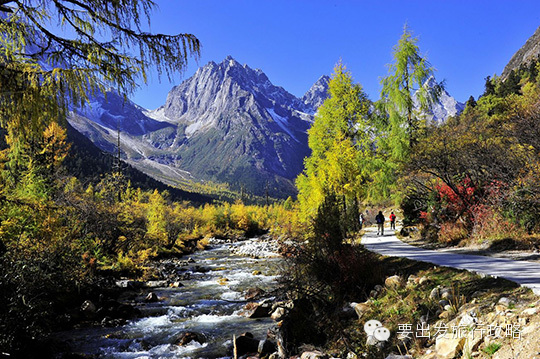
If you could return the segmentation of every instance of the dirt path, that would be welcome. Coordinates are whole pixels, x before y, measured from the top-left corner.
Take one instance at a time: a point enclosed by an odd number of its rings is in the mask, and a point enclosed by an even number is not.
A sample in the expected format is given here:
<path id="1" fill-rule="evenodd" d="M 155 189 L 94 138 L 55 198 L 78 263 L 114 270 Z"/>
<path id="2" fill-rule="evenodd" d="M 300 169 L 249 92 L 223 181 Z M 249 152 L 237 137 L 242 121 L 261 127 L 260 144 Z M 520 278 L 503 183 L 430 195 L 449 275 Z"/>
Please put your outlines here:
<path id="1" fill-rule="evenodd" d="M 375 228 L 366 228 L 361 243 L 369 250 L 386 256 L 405 257 L 414 260 L 433 263 L 440 266 L 444 266 L 462 269 L 495 277 L 501 277 L 515 282 L 521 285 L 532 289 L 536 295 L 540 295 L 540 263 L 499 258 L 469 254 L 449 253 L 448 251 L 430 250 L 412 246 L 403 242 L 396 237 L 393 232 L 389 231 L 383 236 L 377 236 Z"/>

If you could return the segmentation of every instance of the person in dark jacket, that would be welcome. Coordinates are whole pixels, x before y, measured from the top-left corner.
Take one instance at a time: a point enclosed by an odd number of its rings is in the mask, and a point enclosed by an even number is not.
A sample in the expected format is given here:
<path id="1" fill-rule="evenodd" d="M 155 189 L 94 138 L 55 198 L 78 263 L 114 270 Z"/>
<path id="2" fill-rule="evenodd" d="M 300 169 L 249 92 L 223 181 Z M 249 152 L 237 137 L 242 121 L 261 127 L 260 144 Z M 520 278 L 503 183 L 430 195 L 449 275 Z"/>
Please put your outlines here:
<path id="1" fill-rule="evenodd" d="M 379 211 L 378 215 L 376 215 L 375 220 L 377 224 L 377 235 L 384 235 L 384 226 L 385 218 L 382 212 L 383 211 Z"/>

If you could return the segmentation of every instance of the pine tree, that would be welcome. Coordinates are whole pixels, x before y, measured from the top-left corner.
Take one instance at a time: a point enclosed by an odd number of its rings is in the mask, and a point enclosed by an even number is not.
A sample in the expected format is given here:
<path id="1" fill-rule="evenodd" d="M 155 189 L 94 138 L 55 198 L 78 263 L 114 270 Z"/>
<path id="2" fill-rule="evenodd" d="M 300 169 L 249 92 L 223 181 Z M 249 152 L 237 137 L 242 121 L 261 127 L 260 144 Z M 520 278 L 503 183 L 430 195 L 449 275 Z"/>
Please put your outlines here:
<path id="1" fill-rule="evenodd" d="M 483 96 L 495 95 L 495 82 L 496 78 L 492 79 L 491 76 L 487 76 L 485 79 L 485 84 L 484 86 L 485 88 Z"/>
<path id="2" fill-rule="evenodd" d="M 466 104 L 466 108 L 473 108 L 477 106 L 477 103 L 474 97 L 474 96 L 471 95 L 467 101 Z"/>

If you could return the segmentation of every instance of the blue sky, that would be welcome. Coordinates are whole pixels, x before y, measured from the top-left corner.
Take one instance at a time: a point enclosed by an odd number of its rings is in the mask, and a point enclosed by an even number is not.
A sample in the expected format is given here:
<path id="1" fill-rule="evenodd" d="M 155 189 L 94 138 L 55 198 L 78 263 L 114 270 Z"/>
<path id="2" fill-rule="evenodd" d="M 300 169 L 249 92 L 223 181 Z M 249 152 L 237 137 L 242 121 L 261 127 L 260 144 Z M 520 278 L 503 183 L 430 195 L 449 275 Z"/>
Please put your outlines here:
<path id="1" fill-rule="evenodd" d="M 478 96 L 483 92 L 484 78 L 489 75 L 500 74 L 511 57 L 540 26 L 540 1 L 536 0 L 398 0 L 384 1 L 318 0 L 158 0 L 159 8 L 152 15 L 152 31 L 166 33 L 192 33 L 202 41 L 202 53 L 199 62 L 192 61 L 184 74 L 179 74 L 172 83 L 163 77 L 160 83 L 155 75 L 151 77 L 148 86 L 144 86 L 131 97 L 134 102 L 149 109 L 157 108 L 164 103 L 169 90 L 194 73 L 197 68 L 211 61 L 220 62 L 229 54 L 239 62 L 264 71 L 275 85 L 281 86 L 296 96 L 302 96 L 322 74 L 331 74 L 335 64 L 341 59 L 372 100 L 378 99 L 380 90 L 379 79 L 387 74 L 387 64 L 392 61 L 392 49 L 401 35 L 405 22 L 419 39 L 420 49 L 436 69 L 437 80 L 446 80 L 447 90 L 458 100 L 464 102 L 471 95 Z"/>

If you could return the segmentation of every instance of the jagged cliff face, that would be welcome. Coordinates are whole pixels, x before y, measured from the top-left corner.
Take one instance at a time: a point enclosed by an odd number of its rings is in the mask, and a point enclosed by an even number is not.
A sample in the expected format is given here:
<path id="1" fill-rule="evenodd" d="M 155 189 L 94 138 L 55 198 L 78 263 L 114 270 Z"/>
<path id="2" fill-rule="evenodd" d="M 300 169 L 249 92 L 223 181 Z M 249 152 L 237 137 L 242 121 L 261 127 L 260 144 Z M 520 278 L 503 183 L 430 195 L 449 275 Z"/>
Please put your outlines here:
<path id="1" fill-rule="evenodd" d="M 454 98 L 444 89 L 439 95 L 438 100 L 433 104 L 430 112 L 425 115 L 427 123 L 437 124 L 441 124 L 445 122 L 449 117 L 453 117 L 458 115 L 465 109 L 465 104 L 458 101 Z M 436 81 L 434 77 L 430 77 L 423 86 L 432 88 L 437 85 Z M 418 103 L 415 94 L 414 103 L 418 108 Z"/>
<path id="2" fill-rule="evenodd" d="M 304 104 L 305 111 L 309 113 L 314 113 L 319 106 L 323 104 L 324 100 L 328 97 L 328 84 L 330 80 L 330 77 L 326 75 L 322 75 L 317 81 L 306 93 L 302 98 L 302 101 Z"/>
<path id="3" fill-rule="evenodd" d="M 502 73 L 501 77 L 504 81 L 509 76 L 511 71 L 518 69 L 523 64 L 528 64 L 532 60 L 537 59 L 540 54 L 540 26 L 535 32 L 526 42 L 512 57 L 509 62 L 505 67 Z"/>
<path id="4" fill-rule="evenodd" d="M 211 62 L 198 70 L 194 76 L 172 89 L 167 98 L 165 105 L 147 114 L 152 117 L 179 126 L 171 150 L 177 155 L 176 159 L 181 167 L 188 170 L 194 177 L 230 183 L 234 188 L 245 187 L 248 191 L 261 194 L 268 188 L 272 194 L 294 194 L 293 180 L 302 170 L 304 157 L 309 154 L 306 131 L 310 126 L 315 109 L 311 103 L 307 104 L 281 88 L 273 85 L 261 70 L 254 70 L 229 57 L 219 64 Z M 312 95 L 313 101 L 323 102 Z"/>
<path id="5" fill-rule="evenodd" d="M 131 103 L 125 103 L 112 95 L 107 103 L 102 97 L 95 100 L 90 108 L 80 111 L 70 119 L 72 125 L 104 149 L 110 151 L 116 142 L 116 128 L 120 126 L 122 147 L 126 160 L 145 172 L 167 183 L 174 184 L 174 178 L 209 180 L 229 183 L 232 187 L 258 194 L 264 194 L 267 188 L 271 195 L 284 197 L 295 193 L 293 181 L 303 168 L 303 160 L 309 153 L 306 131 L 310 126 L 317 108 L 327 96 L 328 77 L 322 76 L 303 98 L 297 98 L 280 87 L 273 85 L 261 70 L 254 70 L 229 57 L 219 64 L 212 62 L 201 68 L 190 78 L 171 90 L 164 105 L 153 111 L 146 111 Z"/>

